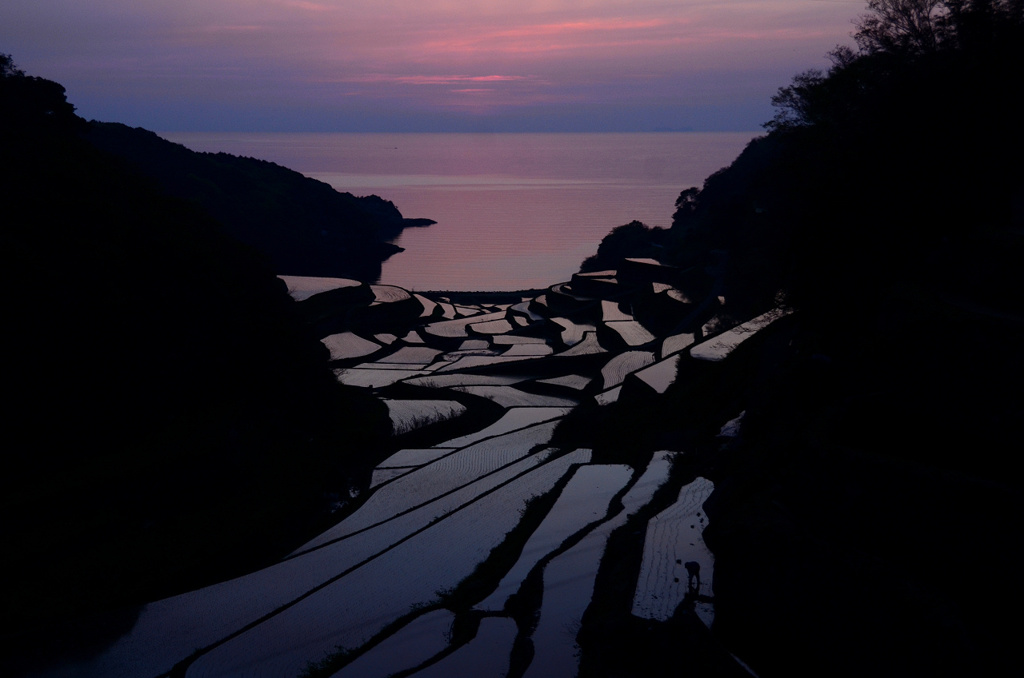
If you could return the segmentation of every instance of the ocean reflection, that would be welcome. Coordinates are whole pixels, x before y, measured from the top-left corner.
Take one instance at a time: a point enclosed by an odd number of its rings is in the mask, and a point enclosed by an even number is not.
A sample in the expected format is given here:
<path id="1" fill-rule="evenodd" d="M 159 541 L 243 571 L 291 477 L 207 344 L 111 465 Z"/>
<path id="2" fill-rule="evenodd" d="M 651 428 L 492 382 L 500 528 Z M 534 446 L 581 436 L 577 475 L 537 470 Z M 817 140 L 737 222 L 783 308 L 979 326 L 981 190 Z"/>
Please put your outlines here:
<path id="1" fill-rule="evenodd" d="M 730 163 L 755 134 L 747 133 L 557 134 L 281 134 L 169 133 L 162 136 L 199 151 L 220 151 L 273 161 L 357 195 L 377 194 L 395 203 L 406 217 L 434 219 L 436 226 L 408 229 L 394 242 L 406 250 L 384 262 L 380 282 L 415 290 L 493 291 L 541 288 L 568 279 L 611 229 L 636 219 L 652 226 L 669 226 L 679 191 L 702 184 L 705 177 Z"/>

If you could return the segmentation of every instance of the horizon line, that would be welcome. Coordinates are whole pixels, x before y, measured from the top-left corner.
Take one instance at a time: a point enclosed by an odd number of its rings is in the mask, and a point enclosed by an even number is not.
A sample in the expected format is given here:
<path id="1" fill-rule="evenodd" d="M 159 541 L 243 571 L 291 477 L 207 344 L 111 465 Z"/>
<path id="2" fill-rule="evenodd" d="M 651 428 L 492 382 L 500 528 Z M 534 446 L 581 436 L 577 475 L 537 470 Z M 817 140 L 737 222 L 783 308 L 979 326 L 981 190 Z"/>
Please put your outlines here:
<path id="1" fill-rule="evenodd" d="M 768 134 L 764 129 L 708 130 L 678 129 L 629 130 L 434 130 L 430 131 L 420 130 L 294 130 L 238 130 L 216 129 L 199 130 L 193 129 L 171 129 L 151 130 L 157 133 L 182 134 L 356 134 L 477 134 L 481 135 L 498 134 L 690 134 Z"/>

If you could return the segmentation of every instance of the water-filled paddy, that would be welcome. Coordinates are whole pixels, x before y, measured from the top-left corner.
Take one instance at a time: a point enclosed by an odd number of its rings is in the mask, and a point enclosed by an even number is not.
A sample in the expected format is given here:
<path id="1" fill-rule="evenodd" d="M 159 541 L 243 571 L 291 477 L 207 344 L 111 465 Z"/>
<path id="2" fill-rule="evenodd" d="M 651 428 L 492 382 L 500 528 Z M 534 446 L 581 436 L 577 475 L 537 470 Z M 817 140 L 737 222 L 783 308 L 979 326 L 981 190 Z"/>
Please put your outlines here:
<path id="1" fill-rule="evenodd" d="M 259 671 L 268 675 L 296 675 L 311 663 L 331 660 L 331 673 L 351 662 L 342 675 L 369 676 L 420 667 L 424 676 L 475 665 L 503 672 L 517 660 L 529 675 L 556 669 L 570 676 L 579 662 L 576 635 L 596 590 L 608 540 L 640 509 L 651 516 L 635 559 L 642 562 L 637 581 L 624 583 L 633 597 L 632 616 L 659 621 L 670 619 L 685 601 L 710 620 L 713 564 L 698 534 L 706 521 L 698 513 L 711 485 L 690 484 L 675 502 L 665 493 L 657 510 L 648 507 L 659 488 L 671 480 L 672 454 L 659 451 L 648 464 L 627 447 L 620 452 L 633 463 L 595 463 L 591 449 L 561 448 L 552 443 L 559 425 L 583 403 L 609 404 L 636 397 L 639 383 L 656 395 L 669 390 L 695 336 L 691 332 L 659 336 L 654 329 L 615 331 L 637 325 L 618 305 L 593 302 L 591 315 L 574 320 L 550 311 L 534 297 L 524 307 L 426 301 L 405 318 L 406 327 L 392 319 L 386 331 L 365 327 L 333 335 L 337 354 L 346 356 L 336 371 L 339 381 L 372 389 L 390 412 L 395 439 L 464 420 L 463 429 L 431 446 L 399 446 L 372 471 L 372 484 L 356 497 L 342 519 L 275 565 L 243 577 L 146 606 L 133 630 L 98 657 L 76 667 L 83 676 L 157 675 L 186 660 L 185 676 L 230 676 Z M 370 303 L 382 317 L 408 305 L 410 296 L 378 285 Z M 691 593 L 679 569 L 689 559 L 700 562 L 704 578 Z M 468 625 L 479 630 L 474 638 L 450 631 Z M 534 649 L 532 664 L 520 650 L 526 642 Z M 557 293 L 568 299 L 571 290 L 563 284 Z M 304 287 L 331 287 L 322 279 Z M 650 287 L 635 294 L 665 294 Z M 644 345 L 630 349 L 630 336 Z"/>

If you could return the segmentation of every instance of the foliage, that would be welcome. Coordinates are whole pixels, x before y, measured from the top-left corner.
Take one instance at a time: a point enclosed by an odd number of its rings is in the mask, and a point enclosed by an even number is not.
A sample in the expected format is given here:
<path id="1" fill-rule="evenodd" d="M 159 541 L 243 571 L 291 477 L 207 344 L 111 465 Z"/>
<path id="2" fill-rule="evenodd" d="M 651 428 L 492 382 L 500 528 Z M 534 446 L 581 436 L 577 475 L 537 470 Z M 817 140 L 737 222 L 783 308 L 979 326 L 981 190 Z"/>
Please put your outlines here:
<path id="1" fill-rule="evenodd" d="M 154 599 L 239 573 L 286 552 L 322 527 L 323 492 L 344 486 L 361 450 L 386 434 L 388 420 L 382 404 L 335 383 L 324 347 L 303 325 L 285 287 L 256 252 L 223 235 L 221 225 L 196 206 L 167 196 L 126 162 L 96 149 L 82 137 L 88 130 L 57 83 L 24 75 L 6 56 L 0 63 L 0 183 L 3 187 L 1 246 L 7 257 L 5 384 L 12 394 L 3 455 L 3 510 L 8 516 L 8 548 L 20 556 L 12 565 L 19 589 L 5 601 L 5 613 L 19 620 L 27 647 L 34 633 L 63 619 Z"/>
<path id="2" fill-rule="evenodd" d="M 10 54 L 0 53 L 0 79 L 4 79 L 14 77 L 20 77 L 25 75 L 23 71 L 16 67 Z"/>
<path id="3" fill-rule="evenodd" d="M 596 254 L 585 260 L 581 266 L 581 271 L 596 271 L 616 268 L 623 258 L 634 257 L 652 257 L 656 252 L 659 234 L 664 233 L 663 229 L 656 227 L 650 227 L 638 221 L 633 221 L 628 224 L 622 225 L 615 228 L 603 239 Z"/>
<path id="4" fill-rule="evenodd" d="M 1024 150 L 1019 124 L 1024 112 L 1018 93 L 1024 85 L 1024 22 L 1020 0 L 874 0 L 855 34 L 857 50 L 839 46 L 831 54 L 830 70 L 801 72 L 773 98 L 777 115 L 765 125 L 770 134 L 752 142 L 732 166 L 708 178 L 701 190 L 688 189 L 681 194 L 670 237 L 661 259 L 691 266 L 708 261 L 713 250 L 729 252 L 726 297 L 755 306 L 771 305 L 777 291 L 783 290 L 792 302 L 819 309 L 860 307 L 901 279 L 928 280 L 950 292 L 987 280 L 991 297 L 1009 299 L 1012 283 L 1009 268 L 987 266 L 979 259 L 989 237 L 1021 223 L 1024 200 L 1024 180 L 1020 160 Z"/>
<path id="5" fill-rule="evenodd" d="M 945 50 L 957 49 L 964 50 L 984 49 L 985 43 L 1003 43 L 1020 30 L 1024 5 L 1020 0 L 870 0 L 868 4 L 869 14 L 862 18 L 854 37 L 862 54 L 892 54 L 907 57 L 914 57 Z"/>
<path id="6" fill-rule="evenodd" d="M 742 439 L 715 464 L 735 465 L 716 491 L 715 544 L 716 631 L 761 676 L 820 671 L 836 675 L 927 673 L 934 675 L 994 674 L 1014 656 L 1013 630 L 997 620 L 1020 566 L 999 544 L 999 534 L 1015 531 L 1020 515 L 1020 481 L 1010 457 L 1024 410 L 1017 386 L 1024 377 L 1020 350 L 1024 313 L 1024 165 L 1024 101 L 1024 22 L 1020 0 L 873 0 L 854 37 L 857 48 L 836 48 L 828 72 L 806 71 L 775 96 L 776 116 L 730 167 L 709 177 L 699 191 L 684 190 L 659 259 L 678 265 L 718 269 L 729 311 L 747 316 L 776 303 L 776 291 L 799 309 L 763 346 L 747 345 L 746 365 L 729 364 L 732 380 L 719 373 L 694 395 L 670 390 L 662 422 L 690 415 L 710 400 L 746 411 Z M 953 524 L 972 541 L 965 549 L 980 556 L 988 575 L 969 596 L 949 586 L 948 535 Z M 622 429 L 633 430 L 646 411 L 622 416 L 609 407 L 600 423 L 619 417 Z M 960 487 L 970 499 L 949 506 L 951 487 Z M 690 373 L 676 383 L 701 386 Z"/>
<path id="7" fill-rule="evenodd" d="M 828 54 L 833 64 L 827 74 L 815 69 L 796 75 L 792 84 L 781 89 L 771 100 L 777 109 L 776 117 L 764 126 L 770 131 L 780 131 L 803 126 L 824 125 L 837 122 L 855 123 L 863 102 L 869 104 L 874 96 L 892 96 L 890 85 L 900 83 L 910 72 L 932 75 L 935 70 L 967 66 L 988 85 L 996 89 L 1004 89 L 1020 82 L 990 77 L 1019 73 L 1019 41 L 1024 32 L 1024 5 L 1018 0 L 871 0 L 868 4 L 869 14 L 862 17 L 854 36 L 858 50 L 840 46 Z M 958 82 L 945 85 L 946 92 L 958 93 Z M 941 115 L 942 108 L 932 111 L 933 116 Z M 982 102 L 969 102 L 970 106 L 980 106 Z"/>
<path id="8" fill-rule="evenodd" d="M 940 30 L 943 25 L 947 10 L 943 0 L 869 0 L 868 7 L 870 13 L 862 19 L 855 37 L 861 50 L 866 53 L 884 52 L 908 54 L 917 54 L 934 50 L 940 42 Z"/>
<path id="9" fill-rule="evenodd" d="M 57 138 L 52 140 L 42 139 L 49 143 L 62 143 L 68 134 L 80 130 L 80 121 L 74 114 L 74 106 L 67 102 L 64 88 L 57 83 L 40 78 L 28 76 L 15 65 L 10 55 L 0 53 L 0 131 L 4 134 L 6 143 L 14 144 L 12 151 L 22 147 L 26 140 L 25 136 L 15 133 L 22 128 Z"/>

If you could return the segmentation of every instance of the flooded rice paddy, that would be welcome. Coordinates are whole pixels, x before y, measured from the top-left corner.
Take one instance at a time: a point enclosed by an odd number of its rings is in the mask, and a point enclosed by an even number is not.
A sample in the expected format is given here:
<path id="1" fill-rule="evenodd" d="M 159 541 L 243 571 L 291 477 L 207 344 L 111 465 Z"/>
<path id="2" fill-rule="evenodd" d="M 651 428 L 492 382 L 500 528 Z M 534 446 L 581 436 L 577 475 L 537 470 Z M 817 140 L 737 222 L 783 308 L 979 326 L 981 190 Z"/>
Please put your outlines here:
<path id="1" fill-rule="evenodd" d="M 690 333 L 660 333 L 633 317 L 629 295 L 666 294 L 665 283 L 617 285 L 612 271 L 598 286 L 592 276 L 510 304 L 456 303 L 441 297 L 428 299 L 386 286 L 366 296 L 381 326 L 369 323 L 326 336 L 339 381 L 374 390 L 388 407 L 396 441 L 437 426 L 467 421 L 459 433 L 433 445 L 411 445 L 382 456 L 371 479 L 339 522 L 277 564 L 242 577 L 146 605 L 132 629 L 98 656 L 65 667 L 52 675 L 221 677 L 228 676 L 430 676 L 573 676 L 582 656 L 576 635 L 598 590 L 599 572 L 608 559 L 623 556 L 606 548 L 612 535 L 623 528 L 644 535 L 636 581 L 631 583 L 633 617 L 660 623 L 688 610 L 710 625 L 714 614 L 713 559 L 701 536 L 707 520 L 702 507 L 715 488 L 706 478 L 685 479 L 672 471 L 682 453 L 665 450 L 625 463 L 598 460 L 590 449 L 555 445 L 557 427 L 580 403 L 642 402 L 672 389 L 683 360 L 723 360 L 734 345 L 771 320 L 764 316 L 715 342 Z M 317 291 L 348 286 L 343 280 L 289 280 L 298 297 L 312 300 Z M 614 304 L 593 290 L 616 290 Z"/>

